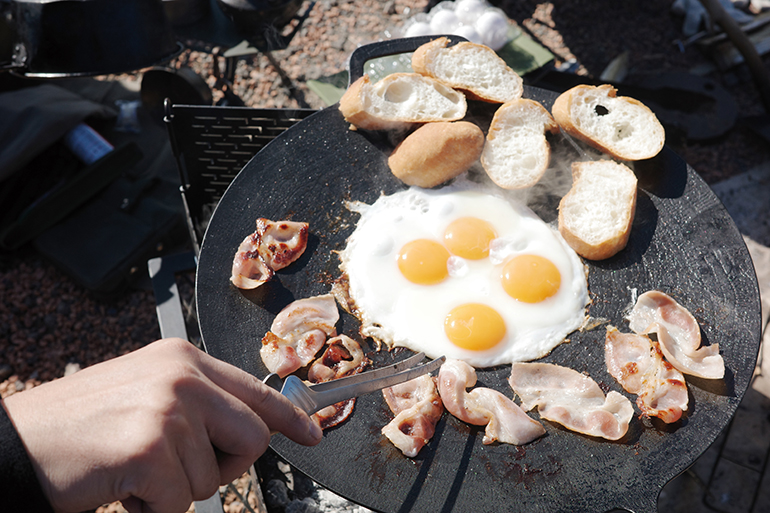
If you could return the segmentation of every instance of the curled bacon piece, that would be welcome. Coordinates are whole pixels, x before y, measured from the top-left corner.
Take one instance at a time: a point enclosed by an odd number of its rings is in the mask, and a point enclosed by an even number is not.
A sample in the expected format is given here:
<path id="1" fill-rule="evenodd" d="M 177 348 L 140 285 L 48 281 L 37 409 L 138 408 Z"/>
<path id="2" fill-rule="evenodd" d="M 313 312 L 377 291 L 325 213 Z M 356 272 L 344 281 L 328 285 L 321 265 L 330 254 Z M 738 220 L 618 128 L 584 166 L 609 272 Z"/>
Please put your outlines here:
<path id="1" fill-rule="evenodd" d="M 274 320 L 268 333 L 263 337 L 260 355 L 265 365 L 269 371 L 277 374 L 282 378 L 302 367 L 308 365 L 323 346 L 327 337 L 336 335 L 336 324 L 339 319 L 339 315 L 333 295 L 327 294 L 294 301 L 281 311 Z"/>
<path id="2" fill-rule="evenodd" d="M 329 340 L 327 347 L 322 356 L 313 363 L 308 372 L 308 380 L 314 383 L 324 382 L 362 372 L 372 363 L 364 354 L 359 344 L 345 335 L 340 335 Z M 323 430 L 337 425 L 347 419 L 352 412 L 355 404 L 355 397 L 329 406 L 313 414 L 311 418 L 317 422 Z"/>
<path id="3" fill-rule="evenodd" d="M 349 417 L 353 410 L 355 405 L 355 397 L 326 407 L 313 414 L 311 417 L 321 428 L 323 430 L 333 427 L 341 423 Z"/>
<path id="4" fill-rule="evenodd" d="M 308 380 L 314 383 L 324 382 L 362 372 L 371 362 L 364 354 L 358 342 L 345 335 L 340 335 L 329 340 L 324 354 L 312 364 L 308 372 Z"/>
<path id="5" fill-rule="evenodd" d="M 656 333 L 660 348 L 666 359 L 677 369 L 683 373 L 709 379 L 720 379 L 724 377 L 725 368 L 723 359 L 719 352 L 718 343 L 701 347 L 701 337 L 700 328 L 696 320 L 689 311 L 663 292 L 653 290 L 641 294 L 628 317 L 630 329 L 639 334 Z"/>
<path id="6" fill-rule="evenodd" d="M 307 245 L 308 229 L 308 224 L 303 222 L 281 221 L 276 222 L 260 217 L 256 222 L 257 227 L 255 232 L 247 236 L 240 245 L 234 258 L 231 275 L 231 282 L 237 287 L 243 289 L 255 289 L 273 277 L 274 271 L 284 268 L 299 258 L 303 253 Z"/>
<path id="7" fill-rule="evenodd" d="M 246 237 L 240 245 L 234 257 L 230 281 L 237 287 L 243 289 L 253 289 L 272 279 L 274 272 L 265 262 L 260 256 L 258 251 L 260 240 L 257 233 L 252 233 Z"/>
<path id="8" fill-rule="evenodd" d="M 447 359 L 440 369 L 438 379 L 439 393 L 446 409 L 457 418 L 470 424 L 486 426 L 483 444 L 490 444 L 496 441 L 517 445 L 527 444 L 546 433 L 542 424 L 528 416 L 517 404 L 499 392 L 488 388 L 475 388 L 468 393 L 466 389 L 476 384 L 476 373 L 474 368 L 461 360 Z"/>
<path id="9" fill-rule="evenodd" d="M 263 362 L 269 371 L 277 374 L 282 378 L 308 364 L 323 345 L 326 339 L 324 333 L 318 329 L 293 342 L 289 342 L 276 336 L 273 332 L 268 332 L 263 338 L 260 353 Z"/>
<path id="10" fill-rule="evenodd" d="M 256 223 L 257 227 L 256 233 L 261 237 L 260 254 L 268 266 L 275 271 L 282 269 L 298 259 L 303 253 L 307 245 L 308 231 L 308 223 L 301 222 L 283 221 L 274 222 L 264 218 L 259 218 Z"/>
<path id="11" fill-rule="evenodd" d="M 605 360 L 609 373 L 616 378 L 626 391 L 638 395 L 636 403 L 644 415 L 660 417 L 666 423 L 676 422 L 688 408 L 688 393 L 683 374 L 665 360 L 657 342 L 644 335 L 620 333 L 614 326 L 608 326 L 605 344 Z"/>
<path id="12" fill-rule="evenodd" d="M 428 375 L 423 375 L 412 380 L 382 390 L 385 400 L 391 410 L 396 416 L 392 421 L 382 428 L 381 432 L 407 457 L 415 457 L 419 452 L 429 441 L 435 432 L 435 427 L 444 411 L 441 399 L 438 393 L 434 378 Z"/>
<path id="13" fill-rule="evenodd" d="M 293 340 L 300 337 L 309 331 L 317 329 L 322 331 L 330 337 L 336 334 L 336 324 L 339 319 L 339 313 L 334 298 L 330 293 L 317 296 L 296 300 L 280 311 L 273 321 L 270 330 L 282 339 Z"/>
<path id="14" fill-rule="evenodd" d="M 570 368 L 544 363 L 513 363 L 509 382 L 514 391 L 522 399 L 522 408 L 527 411 L 537 406 L 540 417 L 556 422 L 573 431 L 617 441 L 625 435 L 634 412 L 631 402 L 619 392 L 611 391 L 605 396 L 599 386 L 593 379 Z"/>

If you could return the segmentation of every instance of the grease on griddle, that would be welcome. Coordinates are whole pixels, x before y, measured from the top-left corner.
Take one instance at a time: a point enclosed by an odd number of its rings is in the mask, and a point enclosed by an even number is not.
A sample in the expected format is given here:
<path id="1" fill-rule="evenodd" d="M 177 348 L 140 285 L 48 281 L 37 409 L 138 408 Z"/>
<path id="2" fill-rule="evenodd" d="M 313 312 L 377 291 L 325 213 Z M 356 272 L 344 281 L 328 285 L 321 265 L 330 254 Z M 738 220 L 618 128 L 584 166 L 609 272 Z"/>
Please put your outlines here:
<path id="1" fill-rule="evenodd" d="M 340 306 L 348 313 L 354 316 L 357 316 L 357 309 L 354 301 L 350 295 L 349 290 L 349 280 L 346 274 L 343 273 L 342 275 L 332 281 L 331 289 L 331 293 L 335 298 Z"/>
<path id="2" fill-rule="evenodd" d="M 503 480 L 521 484 L 527 491 L 538 480 L 544 477 L 552 477 L 560 471 L 562 466 L 553 455 L 548 455 L 547 461 L 543 466 L 537 467 L 523 460 L 526 458 L 526 448 L 519 446 L 512 446 L 512 450 L 501 456 L 492 458 L 488 455 L 484 454 L 480 456 L 486 471 L 494 480 Z"/>
<path id="3" fill-rule="evenodd" d="M 601 326 L 610 322 L 610 319 L 602 317 L 596 317 L 586 316 L 585 321 L 579 329 L 580 332 L 591 331 Z"/>
<path id="4" fill-rule="evenodd" d="M 387 472 L 393 472 L 392 465 L 388 465 L 386 459 L 382 457 L 386 452 L 383 448 L 366 453 L 361 452 L 353 459 L 356 461 L 360 461 L 363 457 L 370 461 L 369 473 L 370 477 L 368 484 L 378 493 L 382 491 L 382 487 L 386 480 Z"/>
<path id="5" fill-rule="evenodd" d="M 638 456 L 639 455 L 640 455 L 642 451 L 648 451 L 649 449 L 638 441 L 637 442 L 633 444 L 634 454 Z"/>

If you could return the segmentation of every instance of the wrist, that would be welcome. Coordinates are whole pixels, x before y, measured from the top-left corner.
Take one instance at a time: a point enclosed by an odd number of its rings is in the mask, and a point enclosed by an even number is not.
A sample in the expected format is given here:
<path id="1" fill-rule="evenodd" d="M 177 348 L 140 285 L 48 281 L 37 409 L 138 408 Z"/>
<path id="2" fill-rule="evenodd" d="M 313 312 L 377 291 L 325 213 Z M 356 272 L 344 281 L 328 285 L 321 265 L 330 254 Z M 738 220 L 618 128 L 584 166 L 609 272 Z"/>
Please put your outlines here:
<path id="1" fill-rule="evenodd" d="M 30 454 L 14 421 L 13 411 L 16 407 L 8 408 L 7 401 L 0 401 L 0 504 L 9 511 L 23 511 L 33 513 L 53 513 L 49 500 L 41 484 L 41 472 L 38 466 L 34 464 Z M 12 406 L 18 400 L 11 400 Z"/>

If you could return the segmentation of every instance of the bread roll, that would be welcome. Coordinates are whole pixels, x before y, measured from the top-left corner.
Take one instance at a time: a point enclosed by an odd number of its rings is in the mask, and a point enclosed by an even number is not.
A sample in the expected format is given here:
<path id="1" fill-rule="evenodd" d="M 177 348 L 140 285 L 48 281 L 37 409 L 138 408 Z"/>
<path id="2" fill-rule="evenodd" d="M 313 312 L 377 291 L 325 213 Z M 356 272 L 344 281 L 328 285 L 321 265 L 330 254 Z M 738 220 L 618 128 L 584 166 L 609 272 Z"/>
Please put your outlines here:
<path id="1" fill-rule="evenodd" d="M 559 205 L 558 226 L 560 232 L 568 244 L 581 256 L 590 260 L 601 260 L 611 257 L 623 249 L 627 244 L 635 212 L 637 192 L 637 179 L 632 170 L 622 164 L 607 160 L 606 161 L 578 162 L 572 164 L 573 184 L 571 189 L 562 199 Z"/>
<path id="2" fill-rule="evenodd" d="M 434 187 L 455 177 L 468 169 L 479 157 L 484 146 L 484 135 L 481 129 L 473 123 L 463 121 L 427 123 L 405 138 L 396 148 L 388 159 L 389 166 L 394 175 L 408 185 L 426 188 Z"/>
<path id="3" fill-rule="evenodd" d="M 638 160 L 651 158 L 659 153 L 665 143 L 665 131 L 653 112 L 641 102 L 629 97 L 616 97 L 616 88 L 606 84 L 599 86 L 579 85 L 561 94 L 554 103 L 552 110 L 555 120 L 565 132 L 618 159 L 627 160 Z"/>
<path id="4" fill-rule="evenodd" d="M 502 105 L 496 112 L 491 122 L 486 143 L 481 158 L 482 165 L 493 182 L 504 189 L 519 189 L 533 186 L 543 175 L 548 167 L 550 159 L 550 146 L 545 136 L 545 131 L 558 132 L 558 126 L 547 110 L 538 102 L 527 99 L 518 99 Z"/>
<path id="5" fill-rule="evenodd" d="M 523 86 L 521 77 L 514 71 L 490 48 L 481 44 L 462 42 L 447 48 L 448 38 L 442 37 L 418 47 L 412 58 L 412 67 L 415 72 L 438 79 L 454 88 L 464 90 L 469 98 L 500 103 L 514 100 L 522 96 Z"/>
<path id="6" fill-rule="evenodd" d="M 465 116 L 467 104 L 463 94 L 432 78 L 413 73 L 394 73 L 373 84 L 366 74 L 351 85 L 340 100 L 339 109 L 346 120 L 359 128 L 375 130 L 405 128 L 411 123 L 460 120 Z"/>

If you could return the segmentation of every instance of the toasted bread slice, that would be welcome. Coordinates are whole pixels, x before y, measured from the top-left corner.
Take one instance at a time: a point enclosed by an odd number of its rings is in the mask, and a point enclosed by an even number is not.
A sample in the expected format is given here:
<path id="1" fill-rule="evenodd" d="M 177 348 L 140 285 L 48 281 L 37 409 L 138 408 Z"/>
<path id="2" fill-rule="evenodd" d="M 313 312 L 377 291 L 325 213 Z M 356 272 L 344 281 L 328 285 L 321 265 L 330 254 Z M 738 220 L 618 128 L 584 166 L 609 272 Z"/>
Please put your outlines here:
<path id="1" fill-rule="evenodd" d="M 394 175 L 408 185 L 430 188 L 445 182 L 464 172 L 477 161 L 484 146 L 484 135 L 481 129 L 474 124 L 466 121 L 428 123 L 420 127 L 402 141 L 395 149 L 388 160 L 389 167 Z"/>
<path id="2" fill-rule="evenodd" d="M 467 105 L 464 95 L 439 81 L 416 73 L 394 73 L 373 84 L 366 74 L 351 85 L 340 100 L 339 108 L 346 120 L 359 128 L 374 130 L 403 128 L 412 123 L 419 123 L 439 121 L 453 121 L 461 119 L 465 116 Z"/>
<path id="3" fill-rule="evenodd" d="M 609 84 L 598 86 L 579 85 L 561 94 L 554 103 L 552 110 L 555 120 L 565 132 L 618 159 L 627 160 L 639 160 L 651 158 L 660 152 L 665 142 L 665 131 L 655 115 L 648 107 L 633 98 L 616 96 L 616 89 Z"/>
<path id="4" fill-rule="evenodd" d="M 491 122 L 481 159 L 482 165 L 493 182 L 504 189 L 519 189 L 533 186 L 543 176 L 550 162 L 550 146 L 545 136 L 545 131 L 558 132 L 558 126 L 547 110 L 538 102 L 527 99 L 518 99 L 502 105 L 496 112 Z"/>
<path id="5" fill-rule="evenodd" d="M 559 206 L 558 229 L 568 244 L 581 256 L 590 260 L 601 260 L 611 257 L 623 249 L 628 241 L 635 212 L 637 192 L 637 179 L 633 171 L 623 164 L 608 160 L 588 162 L 577 162 L 572 164 L 573 184 L 571 189 L 562 199 Z"/>
<path id="6" fill-rule="evenodd" d="M 490 48 L 484 45 L 467 42 L 462 42 L 447 48 L 448 38 L 441 37 L 419 47 L 412 56 L 412 67 L 415 72 L 438 79 L 454 88 L 463 90 L 469 98 L 499 103 L 515 100 L 522 96 L 523 86 L 521 77 L 514 71 Z"/>

